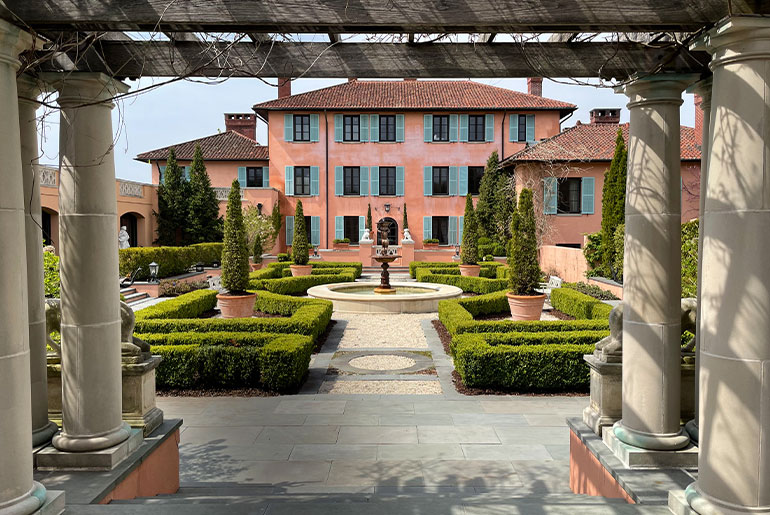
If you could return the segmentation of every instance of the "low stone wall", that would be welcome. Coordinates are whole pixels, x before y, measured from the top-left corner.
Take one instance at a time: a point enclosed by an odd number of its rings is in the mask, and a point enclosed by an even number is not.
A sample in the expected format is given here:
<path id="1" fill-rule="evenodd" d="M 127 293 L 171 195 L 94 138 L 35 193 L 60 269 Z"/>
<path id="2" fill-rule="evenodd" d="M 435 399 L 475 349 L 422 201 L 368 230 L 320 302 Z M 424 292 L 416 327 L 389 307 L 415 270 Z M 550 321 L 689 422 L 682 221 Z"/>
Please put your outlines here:
<path id="1" fill-rule="evenodd" d="M 617 297 L 622 300 L 623 298 L 623 285 L 601 278 L 588 278 L 588 284 L 594 285 L 600 288 L 613 294 Z"/>
<path id="2" fill-rule="evenodd" d="M 586 281 L 586 274 L 588 267 L 582 249 L 549 245 L 545 245 L 540 248 L 540 265 L 543 272 L 549 275 L 556 275 L 565 281 L 572 282 Z"/>

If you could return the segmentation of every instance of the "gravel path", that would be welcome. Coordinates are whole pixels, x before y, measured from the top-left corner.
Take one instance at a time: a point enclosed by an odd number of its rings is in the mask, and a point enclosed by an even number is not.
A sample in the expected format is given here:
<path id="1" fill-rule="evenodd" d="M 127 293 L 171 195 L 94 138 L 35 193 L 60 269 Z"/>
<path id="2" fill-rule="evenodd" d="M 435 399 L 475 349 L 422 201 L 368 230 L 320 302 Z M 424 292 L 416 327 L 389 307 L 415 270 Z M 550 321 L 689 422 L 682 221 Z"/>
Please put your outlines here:
<path id="1" fill-rule="evenodd" d="M 439 381 L 429 381 L 411 380 L 407 381 L 397 380 L 341 380 L 339 381 L 325 381 L 321 386 L 319 393 L 336 394 L 413 394 L 420 395 L 443 394 Z"/>
<path id="2" fill-rule="evenodd" d="M 427 348 L 427 344 L 420 322 L 425 319 L 432 319 L 437 317 L 437 313 L 425 313 L 423 314 L 377 315 L 363 314 L 347 314 L 343 316 L 348 322 L 338 349 L 343 350 L 367 348 L 385 348 L 389 349 L 410 348 Z"/>

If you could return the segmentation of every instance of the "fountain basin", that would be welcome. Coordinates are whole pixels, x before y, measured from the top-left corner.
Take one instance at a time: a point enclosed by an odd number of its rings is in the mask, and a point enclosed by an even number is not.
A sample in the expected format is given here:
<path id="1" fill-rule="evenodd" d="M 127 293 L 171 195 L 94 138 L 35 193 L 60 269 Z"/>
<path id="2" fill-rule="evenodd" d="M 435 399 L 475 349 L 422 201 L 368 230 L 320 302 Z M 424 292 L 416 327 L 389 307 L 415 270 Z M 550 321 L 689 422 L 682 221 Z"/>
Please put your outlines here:
<path id="1" fill-rule="evenodd" d="M 393 294 L 377 294 L 373 291 L 381 284 L 376 282 L 347 282 L 315 286 L 308 289 L 307 293 L 310 297 L 331 300 L 335 312 L 344 313 L 379 313 L 383 314 L 412 313 L 425 313 L 438 311 L 438 301 L 446 299 L 459 298 L 463 291 L 455 286 L 427 283 L 403 282 L 390 283 L 397 291 Z"/>

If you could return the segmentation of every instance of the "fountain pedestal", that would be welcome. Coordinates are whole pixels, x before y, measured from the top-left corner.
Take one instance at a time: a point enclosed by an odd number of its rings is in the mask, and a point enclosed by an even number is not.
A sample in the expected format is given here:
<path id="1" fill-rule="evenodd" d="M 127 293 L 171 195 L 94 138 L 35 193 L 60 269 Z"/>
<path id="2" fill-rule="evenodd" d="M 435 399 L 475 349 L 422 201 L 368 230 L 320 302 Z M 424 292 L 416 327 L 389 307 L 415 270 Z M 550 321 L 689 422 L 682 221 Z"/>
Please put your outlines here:
<path id="1" fill-rule="evenodd" d="M 397 291 L 390 285 L 388 267 L 389 269 L 389 263 L 398 258 L 398 256 L 375 256 L 374 260 L 380 263 L 382 268 L 380 285 L 374 289 L 374 292 L 378 294 L 392 294 Z"/>

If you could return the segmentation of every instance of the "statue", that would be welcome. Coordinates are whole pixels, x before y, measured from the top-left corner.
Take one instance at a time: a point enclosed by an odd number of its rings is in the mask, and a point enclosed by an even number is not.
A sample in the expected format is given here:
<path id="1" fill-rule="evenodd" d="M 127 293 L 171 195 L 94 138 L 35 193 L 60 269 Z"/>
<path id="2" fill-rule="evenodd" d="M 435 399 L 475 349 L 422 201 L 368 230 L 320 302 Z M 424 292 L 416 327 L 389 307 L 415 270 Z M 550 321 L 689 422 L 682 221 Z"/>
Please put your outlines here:
<path id="1" fill-rule="evenodd" d="M 403 232 L 404 234 L 403 239 L 402 241 L 406 242 L 413 243 L 413 240 L 410 233 L 409 228 L 404 228 Z"/>
<path id="2" fill-rule="evenodd" d="M 125 249 L 130 247 L 130 237 L 126 229 L 126 226 L 121 226 L 118 237 L 119 249 Z"/>
<path id="3" fill-rule="evenodd" d="M 385 223 L 378 223 L 378 230 L 380 234 L 381 243 L 382 249 L 388 249 L 389 245 L 388 234 L 389 236 L 389 224 Z"/>
<path id="4" fill-rule="evenodd" d="M 697 322 L 696 318 L 697 314 L 697 299 L 693 298 L 683 298 L 681 301 L 681 332 L 688 331 L 695 334 L 697 329 Z M 684 352 L 693 352 L 695 347 L 695 337 L 692 337 L 682 349 Z"/>
<path id="5" fill-rule="evenodd" d="M 135 316 L 133 310 L 124 302 L 120 300 L 121 330 L 121 354 L 123 363 L 139 363 L 150 358 L 150 345 L 133 335 L 135 324 Z M 51 331 L 61 331 L 61 306 L 60 299 L 46 299 L 45 304 L 45 314 L 47 337 L 48 344 L 52 347 L 57 355 L 61 358 L 61 347 L 50 338 Z"/>
<path id="6" fill-rule="evenodd" d="M 367 243 L 371 242 L 372 240 L 371 239 L 370 230 L 367 226 L 367 228 L 365 228 L 362 236 L 360 242 Z"/>

